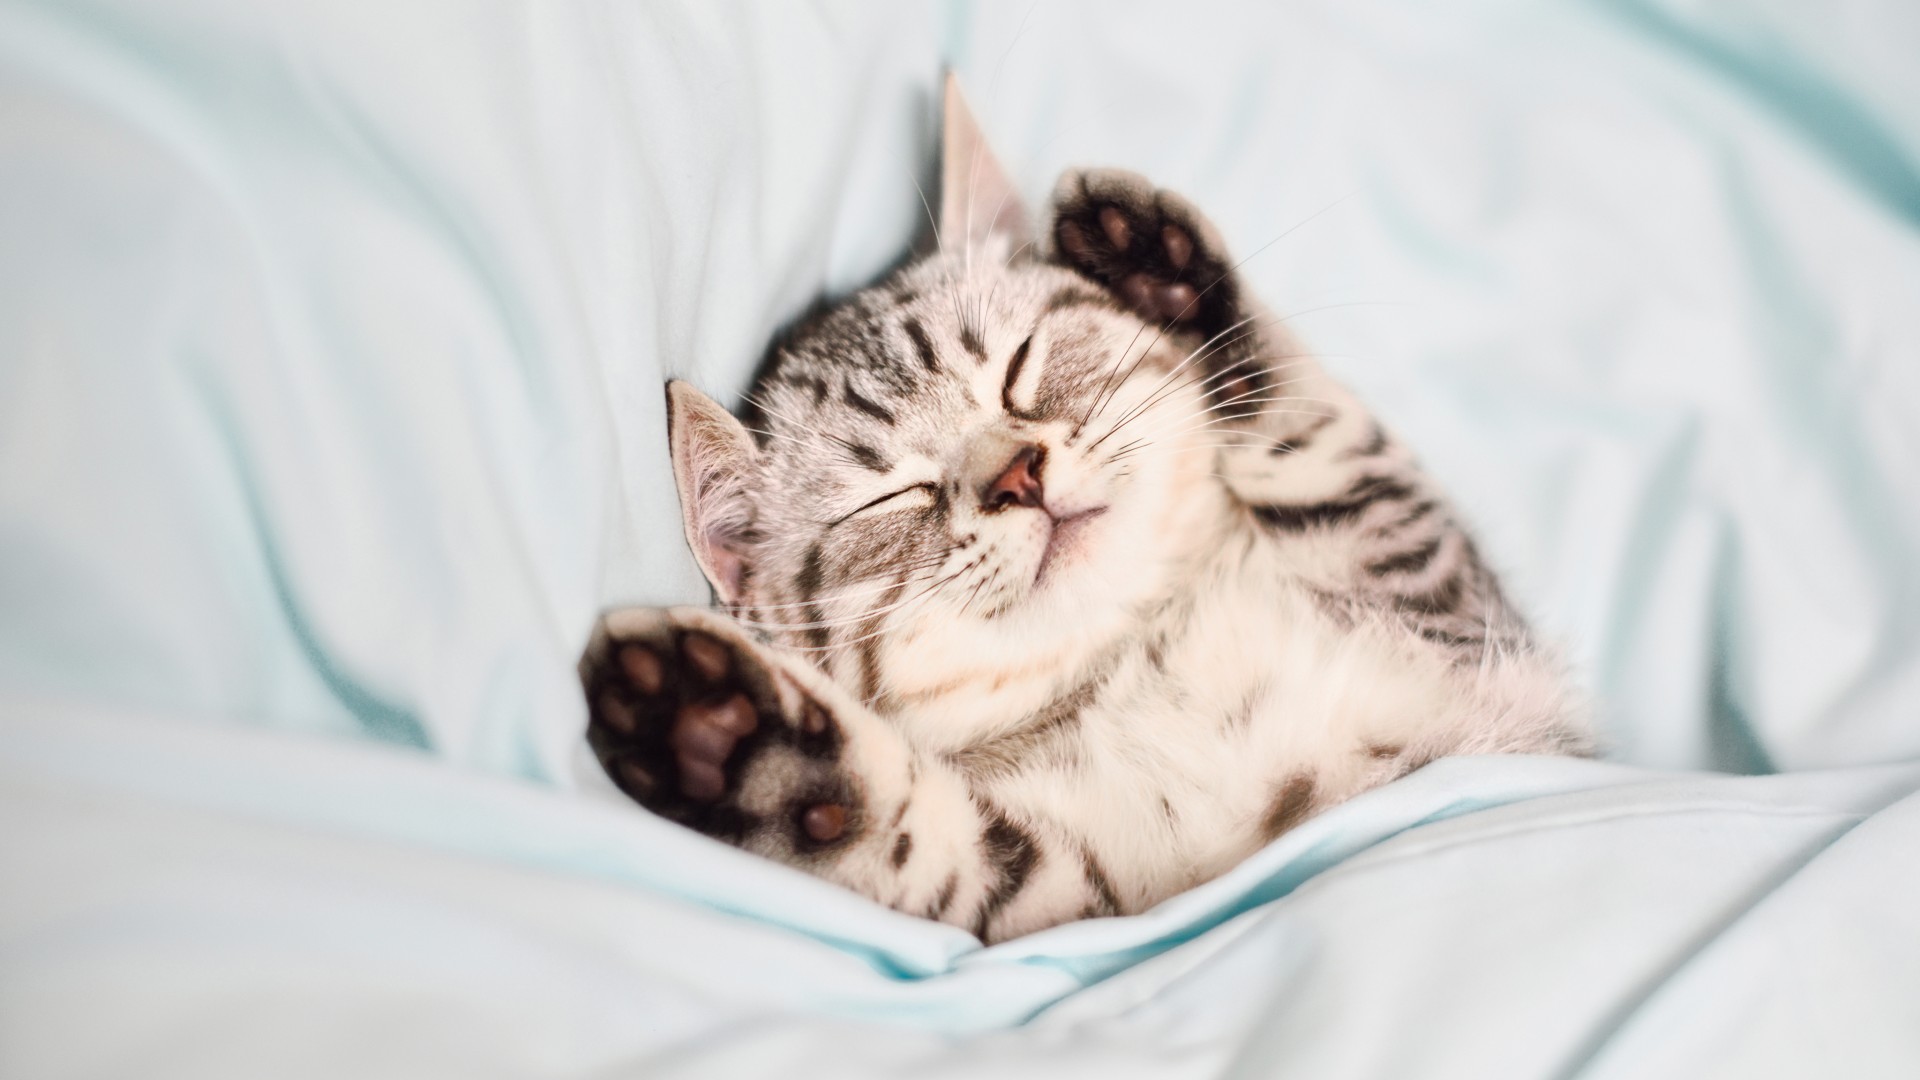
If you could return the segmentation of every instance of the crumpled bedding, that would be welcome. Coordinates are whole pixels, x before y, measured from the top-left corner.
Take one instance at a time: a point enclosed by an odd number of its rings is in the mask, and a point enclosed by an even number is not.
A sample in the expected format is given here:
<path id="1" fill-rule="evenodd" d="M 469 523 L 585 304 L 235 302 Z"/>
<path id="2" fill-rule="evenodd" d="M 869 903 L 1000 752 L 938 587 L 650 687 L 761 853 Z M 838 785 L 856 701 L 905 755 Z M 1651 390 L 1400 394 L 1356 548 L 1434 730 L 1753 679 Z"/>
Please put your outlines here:
<path id="1" fill-rule="evenodd" d="M 0 9 L 0 867 L 0 1072 L 6 1075 L 696 1075 L 1909 1076 L 1920 1062 L 1920 504 L 1920 303 L 1920 18 L 1889 1 L 1808 9 L 1625 0 L 1544 8 L 1511 0 L 1222 7 L 1189 17 L 1147 4 L 356 5 L 7 1 Z M 662 379 L 737 394 L 772 332 L 818 296 L 859 285 L 901 255 L 924 218 L 941 66 L 957 68 L 1004 161 L 1036 202 L 1069 163 L 1136 167 L 1211 211 L 1264 295 L 1419 449 L 1478 526 L 1486 552 L 1592 689 L 1609 760 L 1446 760 L 1304 824 L 1231 874 L 1138 917 L 1075 924 L 992 948 L 660 823 L 611 796 L 584 755 L 573 663 L 596 611 L 611 604 L 700 602 L 663 454 Z"/>

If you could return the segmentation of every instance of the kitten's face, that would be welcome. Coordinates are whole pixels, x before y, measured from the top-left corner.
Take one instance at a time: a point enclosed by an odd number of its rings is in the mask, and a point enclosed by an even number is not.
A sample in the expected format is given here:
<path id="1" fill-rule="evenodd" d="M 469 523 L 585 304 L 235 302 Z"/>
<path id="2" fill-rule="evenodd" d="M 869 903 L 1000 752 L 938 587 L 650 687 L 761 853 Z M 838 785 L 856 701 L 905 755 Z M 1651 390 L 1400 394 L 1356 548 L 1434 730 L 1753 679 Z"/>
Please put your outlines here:
<path id="1" fill-rule="evenodd" d="M 1166 523 L 1187 519 L 1212 487 L 1197 364 L 1182 366 L 1192 342 L 1166 338 L 1081 277 L 1043 262 L 1000 264 L 945 255 L 923 262 L 837 308 L 791 340 L 757 390 L 758 461 L 749 489 L 753 524 L 737 606 L 791 646 L 814 649 L 862 648 L 890 669 L 910 660 L 912 674 L 887 672 L 892 689 L 946 678 L 956 668 L 1040 659 L 1055 644 L 1113 633 L 1160 593 L 1170 564 L 1188 546 Z"/>
<path id="2" fill-rule="evenodd" d="M 1221 433 L 1208 413 L 1205 351 L 1192 332 L 1163 333 L 1179 313 L 1150 325 L 1109 289 L 1034 252 L 1019 201 L 957 97 L 948 94 L 939 253 L 852 297 L 792 334 L 752 396 L 748 427 L 685 383 L 670 384 L 673 453 L 690 544 L 721 599 L 739 618 L 814 659 L 875 702 L 926 700 L 971 681 L 1047 670 L 1127 632 L 1166 592 L 1181 558 L 1214 540 L 1208 525 L 1225 520 L 1225 494 L 1210 472 Z"/>

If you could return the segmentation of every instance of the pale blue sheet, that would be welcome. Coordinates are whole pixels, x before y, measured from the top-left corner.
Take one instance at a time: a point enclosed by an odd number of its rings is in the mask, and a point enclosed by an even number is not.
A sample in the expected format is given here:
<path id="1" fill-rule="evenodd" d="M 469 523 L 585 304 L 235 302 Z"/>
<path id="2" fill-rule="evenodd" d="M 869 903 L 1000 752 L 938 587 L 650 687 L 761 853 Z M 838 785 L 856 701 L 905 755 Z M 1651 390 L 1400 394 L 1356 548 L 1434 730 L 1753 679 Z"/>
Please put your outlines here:
<path id="1" fill-rule="evenodd" d="M 1808 8 L 1476 0 L 1223 7 L 1192 23 L 1159 5 L 254 4 L 0 2 L 0 1031 L 0 1075 L 793 1075 L 1914 1076 L 1920 1057 L 1920 363 L 1920 12 L 1890 0 Z M 607 796 L 581 752 L 573 662 L 594 612 L 612 603 L 700 601 L 662 454 L 662 378 L 737 393 L 770 332 L 821 292 L 860 283 L 899 255 L 921 218 L 940 66 L 957 65 L 1002 156 L 1036 200 L 1070 162 L 1138 167 L 1211 209 L 1263 291 L 1406 435 L 1461 497 L 1494 560 L 1594 687 L 1614 762 L 1447 761 L 1309 823 L 1233 874 L 1142 917 L 1075 925 L 992 949 L 663 825 Z"/>

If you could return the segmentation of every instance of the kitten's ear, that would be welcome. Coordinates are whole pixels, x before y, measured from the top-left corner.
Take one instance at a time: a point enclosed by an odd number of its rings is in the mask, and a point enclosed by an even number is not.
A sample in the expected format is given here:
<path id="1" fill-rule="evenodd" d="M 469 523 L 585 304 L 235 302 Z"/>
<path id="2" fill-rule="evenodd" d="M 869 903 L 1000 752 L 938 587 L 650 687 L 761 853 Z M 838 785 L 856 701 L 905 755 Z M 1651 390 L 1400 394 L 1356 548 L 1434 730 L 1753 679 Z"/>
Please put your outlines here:
<path id="1" fill-rule="evenodd" d="M 1014 186 L 1007 178 L 985 140 L 959 88 L 957 77 L 948 73 L 944 93 L 941 187 L 940 246 L 944 252 L 960 252 L 971 246 L 986 247 L 994 256 L 1004 258 L 1030 240 L 1026 211 Z"/>
<path id="2" fill-rule="evenodd" d="M 723 605 L 739 600 L 747 568 L 747 537 L 752 521 L 750 498 L 752 477 L 759 466 L 759 451 L 743 425 L 722 406 L 685 381 L 673 380 L 667 384 L 669 442 L 686 537 L 699 565 Z"/>

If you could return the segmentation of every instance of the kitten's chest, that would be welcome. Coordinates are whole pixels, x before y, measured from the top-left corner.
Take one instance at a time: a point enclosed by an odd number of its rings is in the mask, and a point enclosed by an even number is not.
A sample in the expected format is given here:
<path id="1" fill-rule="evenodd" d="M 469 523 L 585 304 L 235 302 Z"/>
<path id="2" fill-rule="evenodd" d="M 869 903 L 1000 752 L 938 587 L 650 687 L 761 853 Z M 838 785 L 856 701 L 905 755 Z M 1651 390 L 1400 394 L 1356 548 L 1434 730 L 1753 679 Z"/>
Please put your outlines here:
<path id="1" fill-rule="evenodd" d="M 1136 625 L 1097 644 L 1058 654 L 1017 654 L 922 694 L 897 698 L 889 717 L 914 741 L 930 751 L 952 753 L 1004 742 L 1031 743 L 1036 731 L 1085 743 L 1088 752 L 1110 747 L 1121 773 L 1155 771 L 1171 775 L 1185 763 L 1201 774 L 1216 768 L 1221 757 L 1256 752 L 1265 757 L 1320 758 L 1358 746 L 1398 739 L 1445 690 L 1453 672 L 1408 648 L 1407 635 L 1389 620 L 1355 620 L 1347 613 L 1330 613 L 1313 579 L 1311 546 L 1250 545 L 1228 553 Z"/>
<path id="2" fill-rule="evenodd" d="M 1007 775 L 1008 792 L 1125 851 L 1142 835 L 1161 836 L 1185 857 L 1166 871 L 1207 876 L 1266 842 L 1261 823 L 1281 793 L 1305 776 L 1327 801 L 1345 797 L 1381 780 L 1381 748 L 1403 745 L 1446 719 L 1450 672 L 1407 651 L 1403 636 L 1384 624 L 1343 622 L 1324 613 L 1310 588 L 1288 575 L 1276 574 L 1197 593 L 1141 638 L 1105 679 L 1100 692 L 1075 719 L 1070 742 L 1060 735 L 1048 756 Z"/>
<path id="3" fill-rule="evenodd" d="M 1409 648 L 1406 633 L 1388 618 L 1353 618 L 1350 613 L 1329 611 L 1320 593 L 1298 575 L 1278 572 L 1224 581 L 1194 598 L 1190 608 L 1142 644 L 1131 688 L 1116 684 L 1102 718 L 1116 739 L 1162 728 L 1194 742 L 1215 744 L 1222 753 L 1276 760 L 1316 761 L 1396 738 L 1428 716 L 1456 676 L 1449 668 Z M 1152 717 L 1129 709 L 1129 699 L 1148 704 Z"/>

